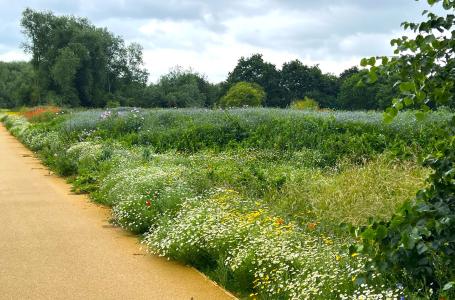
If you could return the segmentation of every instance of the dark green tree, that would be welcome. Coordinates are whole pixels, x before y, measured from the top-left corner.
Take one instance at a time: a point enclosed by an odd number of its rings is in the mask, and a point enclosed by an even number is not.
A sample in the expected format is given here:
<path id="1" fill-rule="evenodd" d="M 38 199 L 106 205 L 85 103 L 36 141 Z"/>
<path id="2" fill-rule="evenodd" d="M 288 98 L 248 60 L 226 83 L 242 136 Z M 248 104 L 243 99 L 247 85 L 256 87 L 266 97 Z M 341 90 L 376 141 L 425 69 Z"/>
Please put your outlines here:
<path id="1" fill-rule="evenodd" d="M 8 63 L 4 62 L 0 62 L 0 107 L 5 108 L 12 108 L 26 105 L 30 106 L 39 104 L 37 94 L 37 90 L 34 84 L 36 80 L 36 77 L 32 65 L 27 62 L 12 62 Z"/>
<path id="2" fill-rule="evenodd" d="M 394 87 L 394 81 L 390 78 L 385 78 L 384 76 L 380 76 L 376 82 L 369 84 L 364 82 L 364 78 L 366 78 L 368 74 L 368 70 L 362 70 L 347 77 L 342 81 L 337 100 L 337 108 L 349 110 L 383 110 L 391 105 L 391 99 L 398 95 L 398 88 Z"/>
<path id="3" fill-rule="evenodd" d="M 64 105 L 104 106 L 107 101 L 114 97 L 125 99 L 134 95 L 134 90 L 146 87 L 147 73 L 142 67 L 142 47 L 136 44 L 126 45 L 123 40 L 104 29 L 93 26 L 87 19 L 70 16 L 56 16 L 50 12 L 40 12 L 27 8 L 23 13 L 21 24 L 27 39 L 23 49 L 32 54 L 32 64 L 37 74 L 37 82 L 40 98 L 56 95 L 54 102 L 59 102 Z"/>
<path id="4" fill-rule="evenodd" d="M 75 79 L 80 63 L 80 58 L 70 47 L 66 47 L 59 50 L 59 53 L 53 66 L 51 70 L 52 78 L 58 87 L 63 99 L 62 103 L 69 104 L 72 106 L 79 106 L 79 97 L 76 88 L 75 83 Z"/>
<path id="5" fill-rule="evenodd" d="M 355 74 L 359 73 L 360 71 L 358 67 L 357 66 L 353 66 L 353 67 L 347 69 L 340 73 L 339 78 L 340 81 L 342 82 L 346 79 L 350 77 Z"/>
<path id="6" fill-rule="evenodd" d="M 307 97 L 314 99 L 323 107 L 334 107 L 337 93 L 339 88 L 338 84 L 338 80 L 335 76 L 328 74 L 323 74 L 318 66 L 306 66 L 300 60 L 295 60 L 284 64 L 280 73 L 280 86 L 283 92 L 286 105 L 289 105 L 293 101 Z"/>
<path id="7" fill-rule="evenodd" d="M 236 83 L 241 82 L 246 82 L 255 83 L 261 86 L 267 94 L 265 102 L 265 106 L 284 107 L 289 104 L 285 102 L 283 97 L 282 90 L 279 85 L 280 77 L 280 73 L 273 64 L 264 61 L 261 54 L 255 54 L 247 58 L 241 57 L 233 71 L 229 73 L 228 77 L 224 86 L 223 93 L 227 93 L 225 92 Z"/>
<path id="8" fill-rule="evenodd" d="M 204 76 L 191 70 L 184 70 L 180 67 L 176 67 L 167 74 L 161 77 L 158 83 L 150 87 L 148 92 L 150 97 L 146 106 L 165 107 L 212 107 L 218 94 L 217 88 L 206 80 Z"/>

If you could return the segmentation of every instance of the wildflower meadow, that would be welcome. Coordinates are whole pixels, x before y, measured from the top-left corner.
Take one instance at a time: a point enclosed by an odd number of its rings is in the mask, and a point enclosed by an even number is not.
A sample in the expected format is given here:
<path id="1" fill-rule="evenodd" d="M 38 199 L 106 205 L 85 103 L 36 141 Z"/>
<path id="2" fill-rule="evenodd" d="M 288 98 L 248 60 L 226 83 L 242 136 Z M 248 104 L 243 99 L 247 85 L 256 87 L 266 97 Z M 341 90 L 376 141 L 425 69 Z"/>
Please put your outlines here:
<path id="1" fill-rule="evenodd" d="M 45 164 L 72 183 L 75 192 L 88 193 L 92 200 L 112 208 L 112 223 L 136 234 L 149 252 L 196 267 L 240 298 L 251 299 L 408 299 L 422 297 L 447 297 L 451 295 L 440 289 L 436 295 L 421 282 L 422 289 L 414 288 L 420 284 L 371 267 L 369 255 L 351 250 L 359 238 L 355 231 L 373 219 L 388 220 L 396 209 L 427 185 L 426 178 L 432 173 L 420 163 L 434 148 L 440 130 L 453 115 L 447 111 L 433 111 L 422 121 L 416 121 L 413 112 L 399 114 L 395 122 L 388 124 L 383 123 L 381 114 L 375 112 L 307 111 L 255 108 L 219 110 L 193 109 L 148 109 L 126 108 L 82 110 L 77 111 L 43 108 L 24 113 L 1 113 L 1 119 L 9 130 L 40 157 Z M 454 274 L 453 270 L 441 269 L 441 283 Z"/>

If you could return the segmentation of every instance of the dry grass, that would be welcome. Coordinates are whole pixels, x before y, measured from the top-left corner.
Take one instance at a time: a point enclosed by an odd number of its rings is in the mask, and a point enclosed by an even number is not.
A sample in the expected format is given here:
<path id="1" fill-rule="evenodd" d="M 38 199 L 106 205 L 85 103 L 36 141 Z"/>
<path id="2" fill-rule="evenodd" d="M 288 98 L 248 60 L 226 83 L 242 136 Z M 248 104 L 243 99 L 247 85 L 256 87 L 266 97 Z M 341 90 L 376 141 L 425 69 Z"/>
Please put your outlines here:
<path id="1" fill-rule="evenodd" d="M 338 170 L 326 171 L 313 170 L 305 172 L 298 172 L 279 194 L 272 195 L 269 201 L 273 201 L 273 205 L 287 214 L 299 215 L 303 217 L 314 216 L 317 221 L 325 221 L 331 223 L 340 223 L 344 222 L 357 225 L 366 223 L 369 217 L 385 219 L 391 216 L 404 201 L 413 197 L 417 191 L 425 185 L 425 178 L 429 175 L 429 170 L 419 166 L 416 162 L 391 160 L 383 155 L 362 165 L 340 165 Z"/>

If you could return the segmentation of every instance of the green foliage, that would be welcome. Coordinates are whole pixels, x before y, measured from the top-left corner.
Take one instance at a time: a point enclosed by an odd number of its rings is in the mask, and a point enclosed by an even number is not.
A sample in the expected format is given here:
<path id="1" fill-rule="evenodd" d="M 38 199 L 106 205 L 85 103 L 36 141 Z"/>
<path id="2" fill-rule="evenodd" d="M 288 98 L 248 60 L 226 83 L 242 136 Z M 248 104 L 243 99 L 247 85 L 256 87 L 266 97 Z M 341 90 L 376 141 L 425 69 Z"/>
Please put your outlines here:
<path id="1" fill-rule="evenodd" d="M 360 161 L 365 157 L 370 157 L 387 149 L 403 157 L 428 154 L 434 138 L 433 134 L 451 115 L 442 113 L 435 113 L 424 122 L 420 124 L 415 121 L 412 113 L 402 115 L 397 124 L 389 125 L 383 123 L 380 113 L 327 112 L 323 113 L 290 110 L 250 109 L 222 110 L 209 111 L 205 110 L 152 110 L 146 111 L 119 109 L 105 112 L 91 111 L 76 113 L 64 123 L 62 131 L 67 132 L 72 138 L 77 139 L 89 132 L 91 137 L 105 140 L 120 139 L 126 145 L 136 144 L 151 146 L 157 151 L 162 152 L 173 150 L 188 152 L 194 152 L 204 149 L 220 150 L 242 148 L 271 149 L 286 152 L 308 149 L 315 151 L 318 166 L 332 166 L 342 157 L 348 157 L 355 161 Z"/>
<path id="2" fill-rule="evenodd" d="M 362 231 L 363 245 L 363 251 L 373 254 L 375 265 L 385 272 L 391 271 L 400 275 L 424 279 L 427 284 L 433 283 L 433 288 L 440 288 L 455 277 L 453 266 L 455 261 L 455 150 L 454 128 L 450 129 L 451 138 L 438 145 L 436 155 L 429 158 L 425 161 L 426 166 L 430 167 L 434 170 L 429 179 L 429 187 L 419 191 L 414 201 L 405 203 L 396 213 L 389 222 L 374 222 Z"/>
<path id="3" fill-rule="evenodd" d="M 329 74 L 323 74 L 318 66 L 308 67 L 298 60 L 294 60 L 283 65 L 281 72 L 280 87 L 286 92 L 285 94 L 286 104 L 288 105 L 293 101 L 307 97 L 313 98 L 317 101 L 324 107 L 334 107 L 335 99 L 338 92 L 338 81 L 336 77 Z"/>
<path id="4" fill-rule="evenodd" d="M 316 110 L 320 107 L 319 106 L 318 102 L 313 99 L 306 97 L 302 100 L 297 100 L 291 103 L 290 108 L 298 110 Z"/>
<path id="5" fill-rule="evenodd" d="M 261 106 L 264 101 L 266 94 L 263 88 L 257 84 L 250 83 L 246 82 L 238 82 L 231 87 L 225 95 L 221 98 L 219 103 L 221 107 L 242 107 L 247 106 L 252 107 Z"/>
<path id="6" fill-rule="evenodd" d="M 61 115 L 52 119 L 30 124 L 20 117 L 6 116 L 5 125 L 28 146 L 36 151 L 53 170 L 70 176 L 76 192 L 90 192 L 93 200 L 113 207 L 113 222 L 135 233 L 145 233 L 145 242 L 151 250 L 194 265 L 225 286 L 244 295 L 276 299 L 301 298 L 305 295 L 324 298 L 372 296 L 376 297 L 410 295 L 414 292 L 405 288 L 397 289 L 378 272 L 373 279 L 362 279 L 368 257 L 348 255 L 347 245 L 354 241 L 338 225 L 342 220 L 363 225 L 370 216 L 386 216 L 421 184 L 424 170 L 411 161 L 388 161 L 389 156 L 373 157 L 383 151 L 392 156 L 415 148 L 427 153 L 425 143 L 431 144 L 431 133 L 450 116 L 446 113 L 432 113 L 425 127 L 419 125 L 408 115 L 404 115 L 393 125 L 382 124 L 380 113 L 334 112 L 330 113 L 264 109 L 224 110 L 145 110 L 118 108 L 104 111 L 94 110 Z M 402 175 L 406 182 L 397 181 Z M 411 139 L 419 142 L 411 146 Z"/>
<path id="7" fill-rule="evenodd" d="M 142 47 L 136 44 L 126 45 L 122 39 L 113 35 L 105 29 L 95 27 L 86 19 L 64 16 L 56 16 L 50 12 L 40 12 L 27 8 L 23 13 L 21 24 L 28 40 L 25 46 L 25 50 L 32 54 L 32 64 L 36 73 L 36 86 L 38 90 L 38 100 L 51 91 L 55 93 L 63 99 L 60 104 L 74 106 L 104 106 L 110 94 L 119 94 L 128 98 L 132 86 L 136 87 L 145 86 L 147 79 L 147 74 L 142 68 Z"/>
<path id="8" fill-rule="evenodd" d="M 0 75 L 3 82 L 11 82 L 0 86 L 0 106 L 9 107 L 24 105 L 49 104 L 63 106 L 105 107 L 108 101 L 114 98 L 119 101 L 120 106 L 141 107 L 213 107 L 236 83 L 245 82 L 260 85 L 265 92 L 264 106 L 286 108 L 294 101 L 308 97 L 316 100 L 322 108 L 362 109 L 383 109 L 395 95 L 396 90 L 385 77 L 371 71 L 370 78 L 381 81 L 375 88 L 358 87 L 353 77 L 359 72 L 355 67 L 347 70 L 338 77 L 334 75 L 322 73 L 318 66 L 307 66 L 298 60 L 284 63 L 281 69 L 263 59 L 262 54 L 255 54 L 249 57 L 241 57 L 224 83 L 212 84 L 202 75 L 189 70 L 177 68 L 162 76 L 157 84 L 147 85 L 147 72 L 143 68 L 142 47 L 135 43 L 128 45 L 119 37 L 102 28 L 95 27 L 86 19 L 73 16 L 57 16 L 50 12 L 42 12 L 26 9 L 23 13 L 21 24 L 27 40 L 24 46 L 25 51 L 32 54 L 33 71 L 26 70 L 24 79 L 17 76 L 13 67 L 6 72 L 11 75 Z M 373 62 L 371 58 L 363 64 Z M 445 88 L 440 91 L 446 93 Z"/>
<path id="9" fill-rule="evenodd" d="M 161 77 L 158 83 L 149 87 L 150 91 L 150 95 L 148 99 L 144 99 L 143 106 L 146 107 L 198 107 L 211 106 L 214 104 L 217 94 L 216 87 L 209 83 L 204 76 L 194 72 L 191 70 L 184 70 L 179 67 L 176 67 L 167 74 Z"/>
<path id="10" fill-rule="evenodd" d="M 120 101 L 114 100 L 109 100 L 108 102 L 107 100 L 106 107 L 107 108 L 116 108 L 120 107 L 121 103 L 120 105 Z"/>
<path id="11" fill-rule="evenodd" d="M 362 243 L 360 249 L 374 258 L 373 266 L 402 278 L 412 277 L 414 283 L 418 279 L 434 289 L 454 295 L 451 283 L 455 277 L 453 266 L 455 261 L 455 123 L 455 117 L 440 134 L 434 152 L 424 163 L 434 171 L 429 179 L 429 187 L 418 192 L 415 200 L 406 202 L 388 222 L 373 222 L 367 227 L 361 230 Z M 400 97 L 394 99 L 393 106 L 387 109 L 384 118 L 390 122 L 402 108 L 416 105 L 422 110 L 416 115 L 419 119 L 430 109 L 430 105 L 446 105 L 453 102 L 455 75 L 453 71 L 455 64 L 455 38 L 451 29 L 454 25 L 455 16 L 451 14 L 441 17 L 424 10 L 427 21 L 416 23 L 404 22 L 402 26 L 415 32 L 416 38 L 402 37 L 391 41 L 392 46 L 396 46 L 395 54 L 402 54 L 391 59 L 386 57 L 363 59 L 361 64 L 370 66 L 370 81 L 375 81 L 380 73 L 399 76 Z M 441 2 L 444 9 L 451 11 L 455 10 L 455 1 L 428 1 L 431 5 Z M 381 60 L 380 66 L 376 66 L 377 60 Z"/>
<path id="12" fill-rule="evenodd" d="M 28 105 L 30 106 L 39 104 L 34 83 L 36 79 L 31 63 L 21 62 L 12 62 L 8 63 L 4 62 L 0 62 L 0 107 L 7 108 L 12 108 L 24 105 Z"/>
<path id="13" fill-rule="evenodd" d="M 391 105 L 392 98 L 396 97 L 398 94 L 398 88 L 393 86 L 393 78 L 381 76 L 376 82 L 369 84 L 363 82 L 368 73 L 365 69 L 361 71 L 355 72 L 351 75 L 344 75 L 346 76 L 342 82 L 338 96 L 337 103 L 338 108 L 353 110 L 365 109 L 368 110 L 382 110 Z"/>
<path id="14" fill-rule="evenodd" d="M 265 92 L 265 106 L 279 106 L 284 107 L 288 104 L 282 102 L 282 94 L 283 92 L 279 85 L 280 73 L 273 64 L 264 61 L 261 54 L 255 54 L 248 58 L 242 57 L 239 59 L 238 63 L 232 72 L 230 72 L 226 81 L 225 86 L 224 93 L 234 85 L 240 82 L 245 82 L 254 83 L 262 87 Z"/>
<path id="15" fill-rule="evenodd" d="M 356 66 L 349 68 L 340 73 L 339 78 L 339 79 L 341 83 L 346 79 L 352 76 L 353 75 L 358 74 L 360 71 L 358 67 Z"/>
<path id="16" fill-rule="evenodd" d="M 385 116 L 389 120 L 395 116 L 397 112 L 405 107 L 418 106 L 423 112 L 428 111 L 431 105 L 442 106 L 440 105 L 451 106 L 454 100 L 455 75 L 453 71 L 455 64 L 454 56 L 455 50 L 455 39 L 451 30 L 454 25 L 455 16 L 451 14 L 441 17 L 427 11 L 422 12 L 428 19 L 420 23 L 402 22 L 402 28 L 411 30 L 416 34 L 415 38 L 404 37 L 391 40 L 391 45 L 395 47 L 395 56 L 391 58 L 387 57 L 372 57 L 361 61 L 361 66 L 370 66 L 369 75 L 370 81 L 375 82 L 380 75 L 390 76 L 388 75 L 398 76 L 398 83 L 401 94 L 394 101 L 393 106 L 387 110 Z M 442 3 L 443 8 L 449 11 L 453 11 L 455 7 L 453 1 L 437 0 L 428 2 L 429 4 Z"/>
<path id="17" fill-rule="evenodd" d="M 75 86 L 75 78 L 80 65 L 80 59 L 70 47 L 66 47 L 59 50 L 58 53 L 59 53 L 53 66 L 51 70 L 53 80 L 54 80 L 59 87 L 61 94 L 64 99 L 61 104 L 65 103 L 74 106 L 78 106 L 79 102 L 79 98 Z"/>

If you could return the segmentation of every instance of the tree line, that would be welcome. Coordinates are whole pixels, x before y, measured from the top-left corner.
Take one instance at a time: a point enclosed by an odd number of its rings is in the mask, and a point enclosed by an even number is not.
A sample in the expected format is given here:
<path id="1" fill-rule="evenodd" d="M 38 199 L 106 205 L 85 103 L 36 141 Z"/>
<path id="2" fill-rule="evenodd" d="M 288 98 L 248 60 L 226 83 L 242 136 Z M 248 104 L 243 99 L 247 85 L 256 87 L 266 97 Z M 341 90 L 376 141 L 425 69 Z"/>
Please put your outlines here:
<path id="1" fill-rule="evenodd" d="M 43 12 L 27 9 L 23 13 L 21 23 L 27 41 L 24 46 L 25 51 L 31 54 L 32 58 L 30 62 L 0 62 L 0 107 L 11 107 L 50 104 L 74 107 L 134 106 L 149 107 L 211 107 L 235 103 L 242 106 L 242 101 L 226 102 L 231 97 L 262 97 L 259 102 L 247 99 L 245 103 L 253 103 L 271 107 L 287 107 L 297 100 L 307 98 L 314 99 L 321 108 L 381 110 L 389 106 L 398 92 L 393 79 L 383 76 L 373 84 L 365 84 L 363 79 L 368 75 L 367 71 L 354 67 L 346 70 L 338 76 L 322 72 L 318 66 L 308 66 L 297 60 L 284 63 L 280 69 L 273 64 L 265 61 L 260 53 L 247 57 L 242 57 L 224 82 L 214 84 L 209 82 L 205 76 L 192 70 L 187 70 L 177 67 L 161 77 L 157 83 L 148 83 L 148 74 L 143 65 L 142 47 L 134 43 L 127 45 L 123 39 L 104 28 L 95 27 L 87 19 L 70 16 L 57 16 L 50 12 Z"/>

